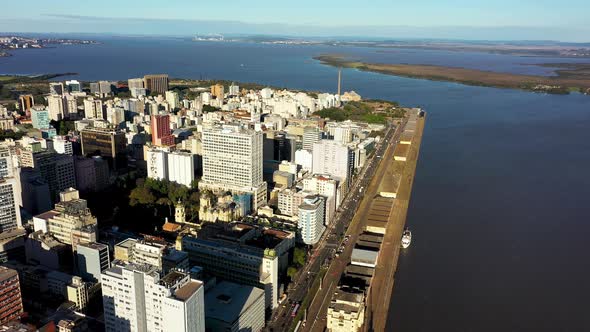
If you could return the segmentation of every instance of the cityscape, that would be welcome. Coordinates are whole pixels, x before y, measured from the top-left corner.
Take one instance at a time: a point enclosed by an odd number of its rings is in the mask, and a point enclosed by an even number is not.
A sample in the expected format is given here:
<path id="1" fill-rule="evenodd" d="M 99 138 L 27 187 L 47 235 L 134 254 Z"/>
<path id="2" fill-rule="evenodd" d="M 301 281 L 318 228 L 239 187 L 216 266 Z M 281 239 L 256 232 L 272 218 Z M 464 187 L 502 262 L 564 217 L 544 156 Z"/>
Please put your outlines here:
<path id="1" fill-rule="evenodd" d="M 236 83 L 225 84 L 172 79 L 166 74 L 152 74 L 123 81 L 82 82 L 75 80 L 45 82 L 48 93 L 41 97 L 22 93 L 15 102 L 1 108 L 4 130 L 19 134 L 2 141 L 2 258 L 5 289 L 14 289 L 1 314 L 5 322 L 18 319 L 38 327 L 58 326 L 72 330 L 99 329 L 110 331 L 247 331 L 304 329 L 361 330 L 370 315 L 387 315 L 366 309 L 375 305 L 370 292 L 373 281 L 381 287 L 391 287 L 391 271 L 376 271 L 380 258 L 381 246 L 400 246 L 405 217 L 394 217 L 393 210 L 404 215 L 409 195 L 410 187 L 399 184 L 414 171 L 425 115 L 421 109 L 404 107 L 392 102 L 365 100 L 356 92 L 316 93 L 270 88 L 242 88 Z M 333 81 L 341 89 L 341 73 Z"/>
<path id="2" fill-rule="evenodd" d="M 99 3 L 30 1 L 0 4 L 0 332 L 323 332 L 590 331 L 587 309 L 588 251 L 590 177 L 586 176 L 590 163 L 590 27 L 587 23 L 590 4 L 580 0 L 563 3 L 525 1 L 376 1 L 364 4 L 346 1 L 280 3 L 264 0 L 247 3 L 176 0 L 165 3 L 105 0 Z"/>

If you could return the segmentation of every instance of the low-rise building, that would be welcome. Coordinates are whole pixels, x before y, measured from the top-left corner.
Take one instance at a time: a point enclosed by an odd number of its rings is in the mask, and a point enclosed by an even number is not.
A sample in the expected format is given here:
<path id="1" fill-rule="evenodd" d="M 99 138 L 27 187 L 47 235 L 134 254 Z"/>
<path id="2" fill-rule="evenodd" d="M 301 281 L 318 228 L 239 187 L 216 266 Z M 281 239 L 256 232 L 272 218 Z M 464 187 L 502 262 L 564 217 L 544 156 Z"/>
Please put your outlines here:
<path id="1" fill-rule="evenodd" d="M 331 332 L 353 332 L 360 331 L 364 321 L 365 309 L 364 292 L 355 292 L 341 288 L 336 291 L 328 308 L 327 315 L 327 329 Z"/>

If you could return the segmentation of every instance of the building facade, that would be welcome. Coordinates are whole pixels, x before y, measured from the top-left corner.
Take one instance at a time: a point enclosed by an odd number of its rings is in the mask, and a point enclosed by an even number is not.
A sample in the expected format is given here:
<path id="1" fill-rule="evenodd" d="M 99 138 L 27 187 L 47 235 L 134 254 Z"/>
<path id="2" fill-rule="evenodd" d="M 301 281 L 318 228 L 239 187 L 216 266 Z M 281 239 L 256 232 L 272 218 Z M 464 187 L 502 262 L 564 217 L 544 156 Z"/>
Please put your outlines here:
<path id="1" fill-rule="evenodd" d="M 302 240 L 306 245 L 314 245 L 319 241 L 325 229 L 325 202 L 323 197 L 316 195 L 308 196 L 303 199 L 303 203 L 298 207 L 299 216 L 298 227 L 300 231 Z"/>
<path id="2" fill-rule="evenodd" d="M 100 282 L 100 277 L 102 272 L 110 267 L 109 247 L 107 245 L 99 243 L 92 242 L 90 243 L 83 243 L 78 245 L 76 253 L 77 259 L 77 269 L 80 276 L 87 281 Z"/>
<path id="3" fill-rule="evenodd" d="M 205 332 L 204 300 L 204 288 L 201 282 L 190 278 L 187 274 L 174 271 L 161 278 L 157 268 L 153 266 L 114 261 L 112 267 L 104 271 L 101 278 L 102 286 L 105 327 L 106 331 L 145 331 L 170 331 Z"/>
<path id="4" fill-rule="evenodd" d="M 21 295 L 19 277 L 17 271 L 1 266 L 0 267 L 0 323 L 2 324 L 12 320 L 17 320 L 23 312 L 22 296 Z"/>
<path id="5" fill-rule="evenodd" d="M 255 211 L 266 203 L 267 186 L 263 179 L 263 133 L 237 126 L 216 126 L 204 128 L 202 136 L 203 164 L 203 177 L 198 186 L 206 189 L 221 190 L 228 190 L 234 193 L 248 192 L 253 194 L 253 207 Z"/>

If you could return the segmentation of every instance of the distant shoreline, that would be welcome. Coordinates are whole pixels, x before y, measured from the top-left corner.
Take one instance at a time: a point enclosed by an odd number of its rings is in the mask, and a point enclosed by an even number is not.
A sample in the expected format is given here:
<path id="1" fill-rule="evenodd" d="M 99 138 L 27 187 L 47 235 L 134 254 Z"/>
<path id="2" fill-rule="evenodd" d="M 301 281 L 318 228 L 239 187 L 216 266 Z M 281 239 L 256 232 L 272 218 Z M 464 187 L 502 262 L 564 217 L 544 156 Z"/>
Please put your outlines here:
<path id="1" fill-rule="evenodd" d="M 461 83 L 466 85 L 516 89 L 555 94 L 568 94 L 572 92 L 590 93 L 590 63 L 584 64 L 565 64 L 564 68 L 556 71 L 557 76 L 551 77 L 505 73 L 462 68 L 431 65 L 389 64 L 368 63 L 351 60 L 339 55 L 322 55 L 314 58 L 323 64 L 338 67 L 351 68 L 371 72 L 404 77 Z M 543 66 L 551 66 L 556 64 L 546 64 Z"/>

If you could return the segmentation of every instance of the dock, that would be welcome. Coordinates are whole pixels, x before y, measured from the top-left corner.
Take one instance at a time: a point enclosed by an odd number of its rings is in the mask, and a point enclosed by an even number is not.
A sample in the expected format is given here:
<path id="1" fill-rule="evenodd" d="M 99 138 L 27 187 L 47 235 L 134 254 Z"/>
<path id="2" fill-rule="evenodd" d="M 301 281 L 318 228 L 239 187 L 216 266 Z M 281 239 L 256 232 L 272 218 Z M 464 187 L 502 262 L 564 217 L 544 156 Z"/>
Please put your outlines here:
<path id="1" fill-rule="evenodd" d="M 365 280 L 367 286 L 364 297 L 364 322 L 360 331 L 384 331 L 387 319 L 399 254 L 400 254 L 402 233 L 405 227 L 408 207 L 426 118 L 422 110 L 412 109 L 409 117 L 388 147 L 368 187 L 356 213 L 346 233 L 350 238 L 349 244 L 341 256 L 330 264 L 320 290 L 315 296 L 309 308 L 306 322 L 303 331 L 324 331 L 327 327 L 326 317 L 330 306 L 335 299 L 342 296 L 339 286 L 343 279 L 355 278 Z M 352 262 L 353 250 L 360 247 L 371 247 L 378 251 L 374 267 L 360 267 Z M 377 236 L 381 238 L 378 245 L 370 244 L 368 239 Z"/>

